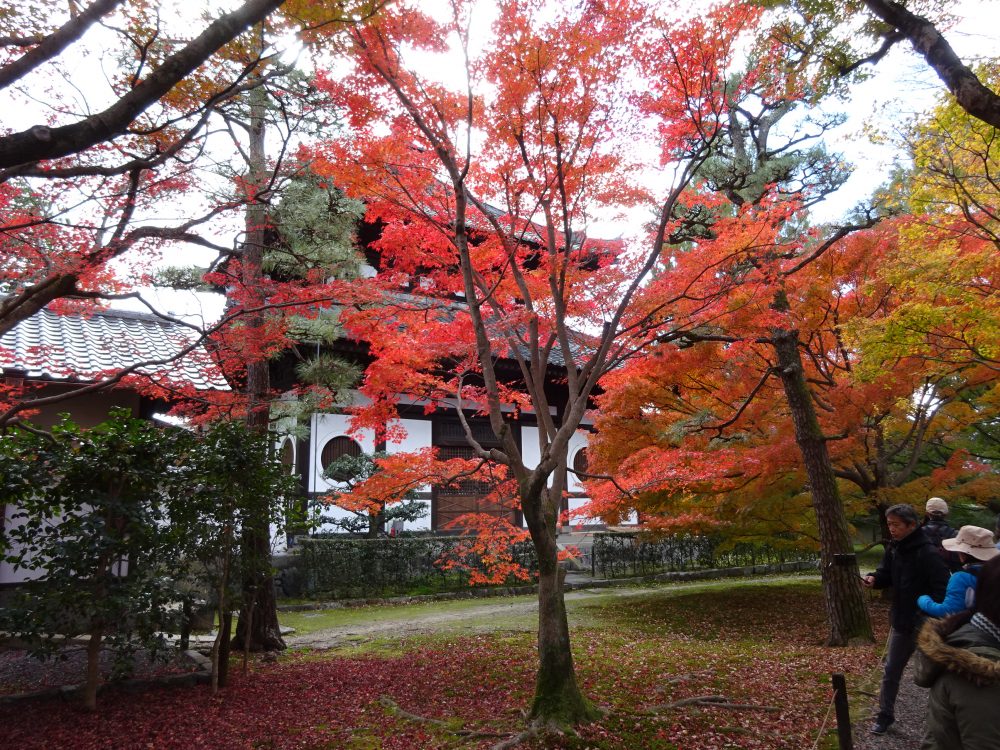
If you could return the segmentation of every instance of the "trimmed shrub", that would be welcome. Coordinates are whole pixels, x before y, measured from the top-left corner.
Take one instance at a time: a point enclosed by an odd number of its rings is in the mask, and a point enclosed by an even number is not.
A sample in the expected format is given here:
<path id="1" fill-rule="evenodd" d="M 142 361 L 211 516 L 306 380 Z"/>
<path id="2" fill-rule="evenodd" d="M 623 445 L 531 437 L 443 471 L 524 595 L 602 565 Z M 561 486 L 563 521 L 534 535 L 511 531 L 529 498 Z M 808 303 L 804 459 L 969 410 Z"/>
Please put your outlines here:
<path id="1" fill-rule="evenodd" d="M 306 596 L 332 598 L 362 598 L 428 591 L 456 590 L 469 586 L 469 573 L 465 570 L 446 570 L 438 562 L 446 555 L 453 557 L 458 549 L 468 541 L 462 537 L 403 536 L 376 538 L 314 538 L 301 540 L 299 573 Z M 514 544 L 514 559 L 534 578 L 537 573 L 537 561 L 531 543 Z M 481 563 L 468 554 L 463 561 L 467 570 L 475 570 Z"/>

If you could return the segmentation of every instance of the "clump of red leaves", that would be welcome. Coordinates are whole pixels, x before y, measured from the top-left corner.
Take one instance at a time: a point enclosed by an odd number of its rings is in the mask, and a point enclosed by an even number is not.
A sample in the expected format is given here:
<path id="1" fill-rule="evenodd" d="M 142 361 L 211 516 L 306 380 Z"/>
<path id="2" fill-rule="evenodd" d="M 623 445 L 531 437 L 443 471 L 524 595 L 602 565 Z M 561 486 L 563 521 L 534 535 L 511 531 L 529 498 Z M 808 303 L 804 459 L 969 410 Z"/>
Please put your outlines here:
<path id="1" fill-rule="evenodd" d="M 535 657 L 532 633 L 499 633 L 436 642 L 435 646 L 403 644 L 402 654 L 360 657 L 297 655 L 274 665 L 258 665 L 245 677 L 236 670 L 232 685 L 214 699 L 204 687 L 150 690 L 139 694 L 109 693 L 102 695 L 99 714 L 89 715 L 69 703 L 48 700 L 0 707 L 0 747 L 37 748 L 267 748 L 442 748 L 455 745 L 456 737 L 441 726 L 409 719 L 387 708 L 381 699 L 387 697 L 406 712 L 493 734 L 518 730 L 533 690 Z M 713 749 L 734 748 L 799 748 L 812 746 L 830 700 L 829 672 L 844 672 L 855 684 L 878 668 L 875 648 L 823 648 L 822 600 L 817 588 L 761 586 L 719 595 L 699 593 L 617 603 L 603 614 L 614 626 L 579 629 L 573 633 L 579 676 L 586 693 L 610 710 L 604 719 L 580 728 L 580 735 L 529 743 L 524 747 Z M 778 711 L 731 710 L 691 706 L 665 711 L 657 708 L 696 695 L 723 695 L 735 703 L 776 706 Z M 465 748 L 488 748 L 498 740 L 486 737 L 461 744 Z"/>

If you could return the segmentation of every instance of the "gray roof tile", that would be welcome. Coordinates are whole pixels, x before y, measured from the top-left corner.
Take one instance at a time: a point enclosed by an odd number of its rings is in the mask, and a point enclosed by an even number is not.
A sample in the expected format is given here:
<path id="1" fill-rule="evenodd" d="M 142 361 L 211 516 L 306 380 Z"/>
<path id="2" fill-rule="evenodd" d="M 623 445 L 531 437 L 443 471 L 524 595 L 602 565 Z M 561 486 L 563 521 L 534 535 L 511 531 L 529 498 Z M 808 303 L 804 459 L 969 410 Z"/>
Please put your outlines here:
<path id="1" fill-rule="evenodd" d="M 73 381 L 94 381 L 106 377 L 108 373 L 143 361 L 168 359 L 195 340 L 196 334 L 193 330 L 148 314 L 115 310 L 60 314 L 44 309 L 0 337 L 0 367 L 26 371 L 28 377 Z M 178 361 L 141 369 L 140 373 L 167 378 L 176 383 L 189 383 L 200 389 L 229 389 L 228 383 L 203 347 L 199 347 Z"/>

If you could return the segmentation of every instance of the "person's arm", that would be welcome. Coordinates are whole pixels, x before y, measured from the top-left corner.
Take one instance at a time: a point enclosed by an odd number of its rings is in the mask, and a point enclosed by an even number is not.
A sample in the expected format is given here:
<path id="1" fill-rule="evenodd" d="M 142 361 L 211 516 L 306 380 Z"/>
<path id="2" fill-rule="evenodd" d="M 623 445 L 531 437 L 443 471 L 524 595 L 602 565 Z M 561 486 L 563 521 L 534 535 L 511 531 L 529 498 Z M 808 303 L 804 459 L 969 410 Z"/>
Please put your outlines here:
<path id="1" fill-rule="evenodd" d="M 949 579 L 943 601 L 937 602 L 929 595 L 921 595 L 917 601 L 918 607 L 927 614 L 939 618 L 966 609 L 965 602 L 965 592 L 975 579 L 969 572 L 961 571 L 952 575 Z"/>

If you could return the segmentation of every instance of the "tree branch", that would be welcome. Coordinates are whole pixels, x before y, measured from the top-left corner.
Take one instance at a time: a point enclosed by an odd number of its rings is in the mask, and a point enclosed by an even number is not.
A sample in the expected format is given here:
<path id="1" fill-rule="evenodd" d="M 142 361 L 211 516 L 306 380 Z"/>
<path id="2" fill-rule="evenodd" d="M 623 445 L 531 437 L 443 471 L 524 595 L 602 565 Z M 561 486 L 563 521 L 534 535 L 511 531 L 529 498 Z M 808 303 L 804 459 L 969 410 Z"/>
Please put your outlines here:
<path id="1" fill-rule="evenodd" d="M 81 13 L 73 16 L 61 27 L 52 33 L 42 37 L 35 46 L 19 58 L 0 68 L 0 89 L 7 87 L 48 60 L 57 56 L 67 47 L 79 39 L 89 27 L 125 0 L 96 0 Z"/>
<path id="2" fill-rule="evenodd" d="M 38 125 L 23 131 L 0 138 L 0 169 L 47 159 L 52 159 L 76 153 L 123 133 L 129 124 L 153 103 L 162 97 L 220 48 L 238 36 L 251 25 L 260 21 L 282 5 L 285 0 L 248 0 L 241 8 L 217 19 L 201 34 L 182 49 L 167 58 L 159 68 L 107 109 L 71 124 L 54 128 Z"/>
<path id="3" fill-rule="evenodd" d="M 931 21 L 910 11 L 902 5 L 892 0 L 863 0 L 868 9 L 880 19 L 896 29 L 910 41 L 916 51 L 923 56 L 928 64 L 937 74 L 962 108 L 971 115 L 995 127 L 1000 127 L 1000 96 L 984 85 L 970 68 L 964 64 L 944 37 Z"/>

